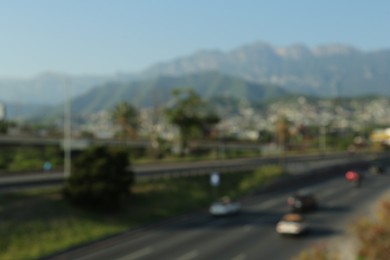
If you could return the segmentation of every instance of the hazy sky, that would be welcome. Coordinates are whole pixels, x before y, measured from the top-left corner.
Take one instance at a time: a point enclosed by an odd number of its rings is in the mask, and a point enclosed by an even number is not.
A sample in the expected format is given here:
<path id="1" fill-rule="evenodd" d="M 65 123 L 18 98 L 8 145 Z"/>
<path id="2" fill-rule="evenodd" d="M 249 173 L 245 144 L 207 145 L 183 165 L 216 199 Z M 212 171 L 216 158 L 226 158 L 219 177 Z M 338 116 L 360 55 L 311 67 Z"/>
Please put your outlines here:
<path id="1" fill-rule="evenodd" d="M 324 1 L 300 0 L 136 0 L 0 0 L 0 77 L 27 77 L 48 71 L 77 74 L 110 74 L 120 72 L 137 72 L 158 62 L 165 61 L 206 49 L 216 49 L 228 51 L 246 44 L 262 41 L 278 46 L 285 46 L 297 43 L 301 43 L 310 47 L 330 43 L 339 43 L 348 44 L 364 50 L 390 48 L 390 1 L 386 0 L 365 1 L 355 0 L 330 0 Z"/>

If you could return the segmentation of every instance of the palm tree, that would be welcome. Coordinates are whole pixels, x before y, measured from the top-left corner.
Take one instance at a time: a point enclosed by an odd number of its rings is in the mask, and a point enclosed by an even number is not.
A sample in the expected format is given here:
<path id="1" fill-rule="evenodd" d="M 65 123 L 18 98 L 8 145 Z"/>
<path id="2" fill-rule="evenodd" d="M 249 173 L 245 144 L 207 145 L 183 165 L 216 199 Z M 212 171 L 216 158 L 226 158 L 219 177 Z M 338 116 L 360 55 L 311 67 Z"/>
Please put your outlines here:
<path id="1" fill-rule="evenodd" d="M 113 120 L 116 124 L 120 126 L 121 130 L 120 133 L 120 137 L 125 138 L 126 138 L 130 135 L 132 139 L 136 138 L 136 135 L 139 124 L 139 114 L 137 109 L 126 101 L 123 101 L 119 103 L 113 108 L 112 114 Z"/>
<path id="2" fill-rule="evenodd" d="M 183 156 L 188 147 L 190 139 L 196 132 L 200 133 L 204 133 L 219 122 L 220 120 L 219 116 L 212 112 L 208 103 L 204 100 L 192 89 L 175 89 L 172 91 L 173 101 L 173 105 L 166 110 L 165 113 L 168 119 L 172 124 L 176 125 L 179 129 L 181 141 L 181 153 Z"/>
<path id="3" fill-rule="evenodd" d="M 286 117 L 284 116 L 280 116 L 277 121 L 276 124 L 276 132 L 277 142 L 279 146 L 280 147 L 284 149 L 285 149 L 288 144 L 290 135 L 289 130 L 289 123 Z"/>

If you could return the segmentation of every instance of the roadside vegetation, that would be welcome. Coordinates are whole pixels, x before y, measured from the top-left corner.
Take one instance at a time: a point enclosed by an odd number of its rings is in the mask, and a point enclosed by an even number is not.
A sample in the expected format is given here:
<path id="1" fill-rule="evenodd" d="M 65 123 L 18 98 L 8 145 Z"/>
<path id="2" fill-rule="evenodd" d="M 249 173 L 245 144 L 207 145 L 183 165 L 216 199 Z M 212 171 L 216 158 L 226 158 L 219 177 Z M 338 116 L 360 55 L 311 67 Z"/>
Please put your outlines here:
<path id="1" fill-rule="evenodd" d="M 112 149 L 102 146 L 98 146 L 86 150 L 73 161 L 72 170 L 72 174 L 66 179 L 62 194 L 74 205 L 93 210 L 107 211 L 120 209 L 129 194 L 129 189 L 132 185 L 134 181 L 134 172 L 126 170 L 130 165 L 127 152 L 123 149 Z"/>
<path id="2" fill-rule="evenodd" d="M 83 243 L 89 242 L 128 230 L 132 228 L 179 215 L 206 208 L 216 197 L 227 195 L 233 198 L 239 198 L 255 190 L 274 179 L 283 174 L 282 170 L 277 166 L 268 166 L 252 171 L 222 174 L 220 186 L 216 189 L 211 188 L 208 175 L 183 178 L 150 181 L 134 184 L 121 210 L 99 212 L 85 209 L 75 206 L 64 198 L 60 190 L 53 189 L 13 193 L 4 193 L 0 195 L 0 233 L 3 237 L 0 241 L 0 259 L 33 259 Z"/>
<path id="3" fill-rule="evenodd" d="M 63 162 L 63 151 L 58 147 L 53 146 L 39 147 L 31 147 L 26 146 L 22 147 L 18 147 L 2 148 L 0 151 L 0 172 L 12 172 L 35 171 L 43 171 L 43 166 L 46 161 L 50 161 L 52 165 L 53 169 L 62 168 Z"/>
<path id="4" fill-rule="evenodd" d="M 369 260 L 373 259 L 380 260 L 384 260 L 389 259 L 390 255 L 390 225 L 389 221 L 390 217 L 390 200 L 386 200 L 381 202 L 378 208 L 376 216 L 373 218 L 363 218 L 356 222 L 352 227 L 352 232 L 357 239 L 358 242 L 357 247 L 358 247 L 357 256 L 358 259 L 365 259 Z"/>

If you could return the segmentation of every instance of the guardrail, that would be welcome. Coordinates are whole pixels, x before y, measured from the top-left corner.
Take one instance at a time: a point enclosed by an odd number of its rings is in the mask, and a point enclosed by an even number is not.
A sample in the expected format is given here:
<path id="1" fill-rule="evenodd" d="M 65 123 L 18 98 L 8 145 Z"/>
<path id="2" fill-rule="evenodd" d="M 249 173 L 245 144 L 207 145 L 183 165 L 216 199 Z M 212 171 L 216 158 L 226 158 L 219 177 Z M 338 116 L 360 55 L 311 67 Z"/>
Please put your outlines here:
<path id="1" fill-rule="evenodd" d="M 306 165 L 318 163 L 324 164 L 324 162 L 329 162 L 328 166 L 334 165 L 331 161 L 341 164 L 353 161 L 371 160 L 379 155 L 359 154 L 350 155 L 345 153 L 336 155 L 332 154 L 326 155 L 293 156 L 266 158 L 254 158 L 217 161 L 184 163 L 168 164 L 141 165 L 130 167 L 134 171 L 136 181 L 142 181 L 156 179 L 165 179 L 183 177 L 202 175 L 207 175 L 213 172 L 226 173 L 237 172 L 255 169 L 260 166 L 278 164 L 287 168 L 293 164 L 306 164 Z M 31 174 L 12 174 L 0 177 L 0 188 L 31 186 L 36 186 L 52 184 L 62 184 L 64 181 L 64 176 L 61 172 L 45 173 L 40 173 Z M 314 168 L 306 167 L 308 171 Z"/>
<path id="2" fill-rule="evenodd" d="M 142 181 L 152 179 L 164 179 L 202 175 L 207 175 L 212 173 L 212 172 L 227 173 L 251 170 L 261 166 L 278 164 L 287 169 L 290 167 L 304 164 L 300 172 L 304 172 L 323 167 L 347 163 L 355 161 L 373 160 L 377 155 L 357 154 L 353 155 L 349 154 L 338 155 L 313 155 L 302 157 L 291 156 L 282 158 L 247 159 L 230 160 L 222 162 L 206 163 L 202 162 L 189 164 L 191 165 L 172 168 L 160 166 L 155 168 L 135 168 L 133 169 L 136 174 L 136 181 Z"/>

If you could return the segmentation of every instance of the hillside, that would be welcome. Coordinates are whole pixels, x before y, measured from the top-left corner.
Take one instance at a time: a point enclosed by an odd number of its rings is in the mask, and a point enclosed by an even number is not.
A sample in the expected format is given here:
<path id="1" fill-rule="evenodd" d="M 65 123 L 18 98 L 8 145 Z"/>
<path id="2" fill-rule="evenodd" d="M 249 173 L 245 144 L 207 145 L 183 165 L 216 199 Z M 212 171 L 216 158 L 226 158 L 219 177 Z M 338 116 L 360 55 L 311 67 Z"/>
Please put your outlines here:
<path id="1" fill-rule="evenodd" d="M 220 74 L 216 72 L 206 72 L 204 73 L 193 74 L 176 77 L 170 76 L 160 76 L 155 78 L 138 81 L 132 81 L 125 83 L 108 83 L 93 89 L 85 94 L 73 99 L 72 104 L 73 110 L 79 113 L 88 113 L 110 108 L 120 101 L 125 100 L 138 107 L 150 107 L 161 106 L 170 101 L 172 88 L 192 88 L 205 99 L 217 98 L 231 98 L 237 100 L 248 100 L 254 102 L 258 102 L 273 98 L 285 96 L 290 93 L 277 86 L 253 83 L 237 78 Z"/>
<path id="2" fill-rule="evenodd" d="M 47 105 L 57 105 L 63 102 L 65 97 L 64 88 L 66 84 L 70 89 L 69 93 L 74 97 L 84 94 L 95 86 L 103 84 L 109 81 L 116 81 L 120 82 L 129 80 L 132 78 L 131 74 L 120 74 L 109 76 L 95 75 L 69 75 L 57 73 L 51 73 L 44 73 L 31 78 L 0 78 L 0 87 L 1 91 L 0 102 L 18 104 L 22 106 L 30 106 L 34 104 L 38 106 Z"/>

